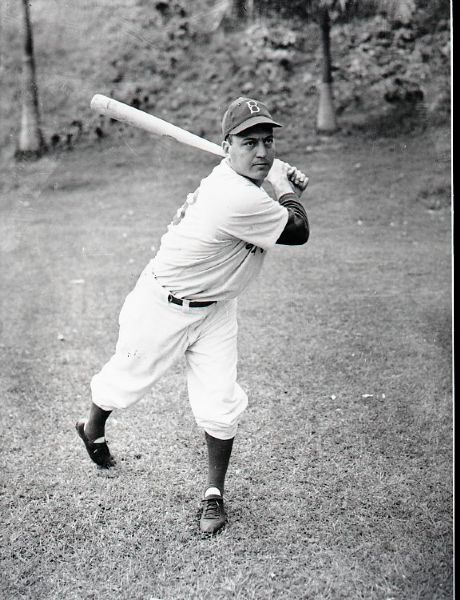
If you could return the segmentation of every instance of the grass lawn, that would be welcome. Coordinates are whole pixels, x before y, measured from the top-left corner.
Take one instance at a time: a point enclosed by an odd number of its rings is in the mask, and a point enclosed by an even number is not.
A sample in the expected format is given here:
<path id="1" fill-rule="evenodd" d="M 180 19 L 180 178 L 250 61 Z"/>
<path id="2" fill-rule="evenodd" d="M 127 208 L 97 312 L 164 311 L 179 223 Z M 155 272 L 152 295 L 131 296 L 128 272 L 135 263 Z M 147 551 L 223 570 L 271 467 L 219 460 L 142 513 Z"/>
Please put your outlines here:
<path id="1" fill-rule="evenodd" d="M 12 599 L 159 600 L 195 599 L 436 600 L 452 598 L 452 429 L 450 140 L 448 130 L 434 130 L 418 136 L 374 141 L 353 138 L 317 139 L 310 152 L 281 143 L 282 156 L 307 172 L 312 180 L 305 199 L 312 230 L 310 242 L 302 248 L 277 247 L 268 258 L 262 275 L 240 300 L 240 382 L 250 395 L 250 405 L 238 433 L 227 482 L 228 527 L 212 540 L 199 535 L 197 516 L 205 479 L 206 454 L 202 432 L 196 429 L 187 400 L 182 363 L 178 365 L 136 407 L 112 415 L 107 432 L 118 466 L 103 472 L 90 462 L 74 430 L 74 422 L 88 412 L 90 376 L 110 357 L 116 340 L 118 310 L 183 198 L 215 164 L 215 159 L 167 142 L 144 138 L 117 139 L 24 166 L 5 163 L 9 176 L 0 185 L 1 300 L 1 561 L 0 598 Z"/>

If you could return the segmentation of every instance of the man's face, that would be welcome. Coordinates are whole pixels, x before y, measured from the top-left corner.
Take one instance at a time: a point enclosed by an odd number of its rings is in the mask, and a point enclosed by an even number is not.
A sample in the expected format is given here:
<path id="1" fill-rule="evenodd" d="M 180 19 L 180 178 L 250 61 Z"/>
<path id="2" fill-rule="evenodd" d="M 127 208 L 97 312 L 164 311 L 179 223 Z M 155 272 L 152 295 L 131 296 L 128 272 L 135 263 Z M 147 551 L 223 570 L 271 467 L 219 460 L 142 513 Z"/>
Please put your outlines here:
<path id="1" fill-rule="evenodd" d="M 246 130 L 236 135 L 232 135 L 230 140 L 223 142 L 223 147 L 227 155 L 231 167 L 239 174 L 249 178 L 258 185 L 262 184 L 272 165 L 275 157 L 275 146 L 272 126 L 261 124 Z"/>

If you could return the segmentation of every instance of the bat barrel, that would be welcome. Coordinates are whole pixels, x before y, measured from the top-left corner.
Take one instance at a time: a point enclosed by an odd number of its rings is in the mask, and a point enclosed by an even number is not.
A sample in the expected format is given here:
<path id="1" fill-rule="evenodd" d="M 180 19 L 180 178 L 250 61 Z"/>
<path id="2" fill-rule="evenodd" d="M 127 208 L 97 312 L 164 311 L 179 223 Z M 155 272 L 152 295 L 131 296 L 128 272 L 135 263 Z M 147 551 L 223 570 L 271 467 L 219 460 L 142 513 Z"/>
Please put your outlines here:
<path id="1" fill-rule="evenodd" d="M 100 94 L 95 94 L 91 100 L 90 107 L 94 112 L 108 116 L 113 119 L 120 121 L 147 131 L 156 135 L 171 137 L 181 143 L 186 144 L 219 156 L 224 156 L 224 152 L 220 146 L 159 118 L 121 102 Z"/>

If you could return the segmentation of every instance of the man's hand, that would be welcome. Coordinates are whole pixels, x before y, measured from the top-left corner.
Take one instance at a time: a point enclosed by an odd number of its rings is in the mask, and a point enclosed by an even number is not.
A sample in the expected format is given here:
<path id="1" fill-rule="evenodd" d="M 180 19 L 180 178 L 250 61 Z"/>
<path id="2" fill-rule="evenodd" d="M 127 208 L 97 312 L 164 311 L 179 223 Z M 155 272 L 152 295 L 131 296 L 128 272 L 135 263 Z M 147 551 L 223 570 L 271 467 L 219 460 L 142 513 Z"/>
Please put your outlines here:
<path id="1" fill-rule="evenodd" d="M 275 159 L 266 179 L 272 186 L 275 193 L 278 199 L 285 194 L 294 192 L 300 197 L 308 182 L 308 177 L 298 169 L 278 159 Z"/>
<path id="2" fill-rule="evenodd" d="M 305 174 L 295 167 L 289 166 L 287 174 L 288 179 L 294 187 L 294 190 L 300 198 L 301 195 L 308 185 L 309 179 Z"/>

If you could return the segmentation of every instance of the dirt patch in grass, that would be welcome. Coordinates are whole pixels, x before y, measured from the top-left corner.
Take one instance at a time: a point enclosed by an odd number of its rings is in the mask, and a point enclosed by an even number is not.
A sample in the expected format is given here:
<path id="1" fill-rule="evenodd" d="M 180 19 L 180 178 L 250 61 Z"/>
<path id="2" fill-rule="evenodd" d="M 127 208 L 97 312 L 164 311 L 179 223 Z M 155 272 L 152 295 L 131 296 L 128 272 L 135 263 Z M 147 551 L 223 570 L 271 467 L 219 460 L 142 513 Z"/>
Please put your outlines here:
<path id="1" fill-rule="evenodd" d="M 445 599 L 452 597 L 451 209 L 447 200 L 450 178 L 448 131 L 435 129 L 421 136 L 369 141 L 354 138 L 316 139 L 309 151 L 280 142 L 283 156 L 308 172 L 311 182 L 305 201 L 311 221 L 311 239 L 305 248 L 276 248 L 268 258 L 263 274 L 240 300 L 240 382 L 250 395 L 250 406 L 240 428 L 228 478 L 229 527 L 216 539 L 203 539 L 198 533 L 196 516 L 205 479 L 206 449 L 188 408 L 182 365 L 177 365 L 139 405 L 112 418 L 107 432 L 119 466 L 107 474 L 92 467 L 74 432 L 74 421 L 87 412 L 90 377 L 113 352 L 120 306 L 184 196 L 215 163 L 216 159 L 153 140 L 132 147 L 121 141 L 105 141 L 100 150 L 86 149 L 20 168 L 2 192 L 1 423 L 1 596 L 5 598 L 73 599 L 308 598 L 319 600 L 404 598 Z"/>

